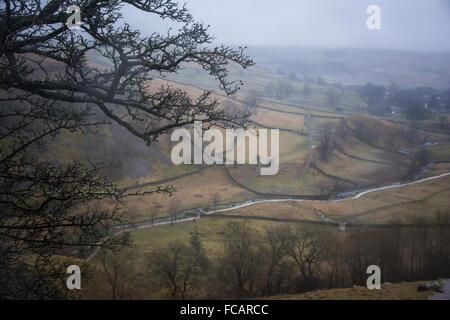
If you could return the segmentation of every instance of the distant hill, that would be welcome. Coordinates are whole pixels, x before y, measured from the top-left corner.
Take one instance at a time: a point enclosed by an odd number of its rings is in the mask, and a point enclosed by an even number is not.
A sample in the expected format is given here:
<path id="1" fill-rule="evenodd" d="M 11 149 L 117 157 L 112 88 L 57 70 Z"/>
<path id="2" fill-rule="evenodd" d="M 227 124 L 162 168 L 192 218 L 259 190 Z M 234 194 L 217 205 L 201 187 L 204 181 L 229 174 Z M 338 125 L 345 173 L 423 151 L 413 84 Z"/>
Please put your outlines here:
<path id="1" fill-rule="evenodd" d="M 248 53 L 253 56 L 259 65 L 265 67 L 274 72 L 294 73 L 298 76 L 322 77 L 329 82 L 339 82 L 345 84 L 362 84 L 368 82 L 386 85 L 393 83 L 407 87 L 414 87 L 427 86 L 439 88 L 448 88 L 450 84 L 450 53 L 440 53 L 382 50 L 356 49 L 331 49 L 309 48 L 284 48 L 254 47 L 249 49 Z"/>

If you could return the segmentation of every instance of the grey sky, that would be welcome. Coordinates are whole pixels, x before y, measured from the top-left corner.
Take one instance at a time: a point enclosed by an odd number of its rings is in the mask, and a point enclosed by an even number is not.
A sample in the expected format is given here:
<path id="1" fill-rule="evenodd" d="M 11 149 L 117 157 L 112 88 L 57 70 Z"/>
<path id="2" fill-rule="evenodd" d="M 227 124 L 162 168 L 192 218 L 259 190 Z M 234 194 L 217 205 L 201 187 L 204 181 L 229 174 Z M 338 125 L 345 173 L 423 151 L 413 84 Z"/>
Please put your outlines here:
<path id="1" fill-rule="evenodd" d="M 210 29 L 219 42 L 252 46 L 295 46 L 379 48 L 430 51 L 450 51 L 450 0 L 277 0 L 186 0 L 187 6 L 198 21 L 211 25 Z M 144 15 L 126 9 L 127 17 L 132 17 L 131 24 L 149 31 L 161 31 L 160 22 L 155 21 Z M 381 30 L 371 31 L 366 28 L 367 15 L 366 10 L 371 3 L 381 7 Z"/>

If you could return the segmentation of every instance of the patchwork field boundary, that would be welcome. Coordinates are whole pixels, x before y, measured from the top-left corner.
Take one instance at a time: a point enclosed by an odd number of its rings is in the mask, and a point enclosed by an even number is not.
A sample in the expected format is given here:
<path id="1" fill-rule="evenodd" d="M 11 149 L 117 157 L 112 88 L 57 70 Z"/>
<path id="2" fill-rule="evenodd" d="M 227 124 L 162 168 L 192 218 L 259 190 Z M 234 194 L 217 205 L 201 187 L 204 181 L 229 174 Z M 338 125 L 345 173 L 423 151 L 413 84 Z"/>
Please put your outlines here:
<path id="1" fill-rule="evenodd" d="M 340 177 L 329 174 L 320 169 L 314 161 L 311 165 L 314 168 L 320 173 L 324 176 L 329 178 L 332 179 L 347 183 L 357 186 L 359 186 L 359 184 L 357 182 Z"/>
<path id="2" fill-rule="evenodd" d="M 212 166 L 203 166 L 203 167 L 188 172 L 180 175 L 169 178 L 164 179 L 152 182 L 149 182 L 126 187 L 122 189 L 122 191 L 126 191 L 130 190 L 143 188 L 151 186 L 157 186 L 166 183 L 170 182 L 189 176 L 199 173 L 211 167 Z"/>
<path id="3" fill-rule="evenodd" d="M 329 198 L 332 194 L 320 195 L 302 195 L 280 194 L 276 194 L 266 193 L 260 192 L 249 187 L 237 181 L 229 171 L 229 169 L 225 165 L 223 166 L 227 175 L 231 181 L 240 187 L 257 195 L 258 196 L 270 198 L 288 198 L 286 199 L 293 198 L 303 200 L 325 200 Z"/>
<path id="4" fill-rule="evenodd" d="M 341 223 L 335 222 L 330 222 L 311 220 L 305 219 L 283 218 L 270 217 L 256 216 L 234 215 L 224 214 L 219 213 L 216 213 L 202 217 L 203 218 L 215 218 L 215 217 L 231 219 L 238 219 L 259 220 L 277 222 L 303 223 L 326 226 L 340 227 Z M 396 228 L 450 228 L 450 224 L 402 224 L 398 223 L 392 224 L 378 224 L 356 223 L 345 223 L 345 228 L 385 228 L 389 229 Z"/>
<path id="5" fill-rule="evenodd" d="M 348 126 L 347 122 L 344 122 L 344 126 L 352 132 L 355 138 L 367 145 L 368 145 L 374 148 L 382 150 L 386 152 L 398 154 L 409 157 L 411 157 L 410 155 L 400 152 L 401 151 L 387 149 L 383 147 L 376 145 L 365 140 L 360 137 L 356 134 L 354 129 L 349 126 Z"/>
<path id="6" fill-rule="evenodd" d="M 344 217 L 349 218 L 357 218 L 375 213 L 375 212 L 396 207 L 401 206 L 420 203 L 428 200 L 439 194 L 444 193 L 450 190 L 450 188 L 445 188 L 447 189 L 440 190 L 432 193 L 424 197 L 424 198 L 411 201 L 393 204 L 368 210 L 363 212 L 358 213 L 346 216 Z"/>
<path id="7" fill-rule="evenodd" d="M 347 118 L 344 115 L 343 117 L 331 116 L 317 115 L 299 112 L 295 112 L 291 111 L 280 110 L 264 106 L 258 104 L 254 106 L 256 107 L 255 108 L 265 109 L 270 111 L 282 113 L 296 115 L 309 116 L 314 118 L 331 119 L 339 120 Z"/>
<path id="8" fill-rule="evenodd" d="M 252 120 L 249 121 L 249 122 L 257 126 L 268 129 L 276 129 L 281 131 L 290 132 L 298 134 L 302 136 L 307 136 L 307 134 L 301 134 L 300 130 L 289 129 L 285 128 L 278 128 L 265 125 Z"/>
<path id="9" fill-rule="evenodd" d="M 342 148 L 336 148 L 337 151 L 348 157 L 358 160 L 370 162 L 380 164 L 394 166 L 402 167 L 405 165 L 396 163 L 391 162 L 387 162 L 371 159 L 364 158 L 349 154 Z"/>

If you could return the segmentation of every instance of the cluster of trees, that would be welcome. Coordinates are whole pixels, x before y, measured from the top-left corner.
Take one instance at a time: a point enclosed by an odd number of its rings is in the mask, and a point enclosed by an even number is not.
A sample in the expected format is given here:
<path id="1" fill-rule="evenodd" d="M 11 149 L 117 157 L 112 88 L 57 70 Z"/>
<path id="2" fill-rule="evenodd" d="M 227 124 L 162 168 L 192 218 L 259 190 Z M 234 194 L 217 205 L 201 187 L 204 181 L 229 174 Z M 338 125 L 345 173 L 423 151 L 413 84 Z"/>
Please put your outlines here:
<path id="1" fill-rule="evenodd" d="M 368 264 L 374 264 L 380 266 L 382 273 L 382 281 L 394 282 L 405 281 L 427 280 L 450 276 L 450 248 L 447 244 L 450 238 L 450 216 L 449 212 L 443 213 L 438 211 L 428 220 L 424 218 L 414 218 L 410 221 L 418 227 L 412 228 L 403 228 L 394 224 L 389 228 L 384 229 L 354 228 L 350 229 L 340 241 L 333 242 L 330 258 L 332 272 L 328 273 L 327 280 L 329 287 L 345 287 L 355 284 L 362 284 L 367 277 L 365 270 Z M 434 227 L 419 227 L 427 223 L 432 223 Z"/>
<path id="2" fill-rule="evenodd" d="M 448 116 L 445 114 L 439 114 L 438 116 L 439 124 L 441 129 L 448 129 L 449 125 Z"/>
<path id="3" fill-rule="evenodd" d="M 419 172 L 422 167 L 429 163 L 430 163 L 431 155 L 431 151 L 430 151 L 426 149 L 420 149 L 420 150 L 414 153 L 411 158 L 412 160 L 408 168 L 408 170 L 407 174 L 409 177 L 413 176 Z"/>
<path id="4" fill-rule="evenodd" d="M 278 99 L 282 99 L 287 98 L 295 93 L 295 87 L 289 82 L 294 82 L 301 81 L 304 83 L 302 93 L 305 98 L 308 98 L 312 92 L 312 85 L 315 84 L 321 86 L 326 86 L 327 82 L 321 77 L 316 78 L 305 76 L 300 80 L 295 74 L 291 73 L 289 76 L 289 81 L 285 82 L 286 81 L 270 82 L 265 86 L 265 95 L 269 97 L 274 97 Z M 327 100 L 330 105 L 334 106 L 340 102 L 340 97 L 338 93 L 335 89 L 331 88 L 327 91 Z"/>
<path id="5" fill-rule="evenodd" d="M 142 292 L 148 297 L 149 291 L 154 293 L 159 297 L 170 297 L 174 299 L 201 298 L 226 299 L 238 299 L 286 294 L 293 294 L 317 289 L 347 287 L 354 285 L 365 285 L 368 276 L 366 272 L 368 265 L 378 265 L 381 269 L 382 282 L 390 282 L 428 280 L 450 276 L 450 213 L 437 213 L 429 220 L 416 218 L 411 221 L 417 227 L 402 227 L 394 222 L 390 228 L 369 228 L 357 227 L 349 228 L 344 232 L 328 226 L 317 226 L 305 224 L 281 224 L 261 229 L 255 229 L 249 221 L 239 222 L 230 222 L 226 230 L 222 249 L 218 255 L 208 256 L 201 242 L 201 237 L 197 232 L 193 232 L 189 244 L 177 241 L 171 243 L 166 247 L 156 249 L 148 255 L 147 267 L 142 279 L 152 279 L 148 288 Z M 432 223 L 432 227 L 420 227 L 420 224 Z"/>
<path id="6" fill-rule="evenodd" d="M 384 100 L 385 96 L 385 87 L 381 86 L 375 85 L 369 82 L 364 86 L 355 88 L 363 97 L 365 97 L 369 106 L 368 113 L 376 115 L 381 115 L 387 112 L 387 106 Z"/>
<path id="7" fill-rule="evenodd" d="M 411 89 L 404 89 L 392 84 L 387 87 L 380 85 L 376 85 L 370 82 L 363 86 L 356 86 L 355 90 L 365 97 L 369 106 L 368 110 L 370 114 L 381 115 L 391 112 L 390 107 L 399 108 L 395 111 L 401 113 L 407 118 L 413 120 L 425 120 L 430 114 L 430 110 L 450 110 L 449 90 L 444 92 L 428 87 L 422 87 Z"/>
<path id="8" fill-rule="evenodd" d="M 340 103 L 341 97 L 337 90 L 333 88 L 329 88 L 326 93 L 328 105 L 335 107 Z"/>
<path id="9" fill-rule="evenodd" d="M 182 241 L 176 241 L 169 243 L 167 248 L 160 248 L 153 251 L 148 258 L 149 274 L 155 284 L 169 289 L 171 299 L 179 299 L 183 300 L 187 298 L 193 289 L 199 289 L 201 282 L 201 276 L 205 273 L 209 271 L 210 262 L 202 245 L 198 232 L 196 230 L 191 237 L 188 245 Z"/>
<path id="10" fill-rule="evenodd" d="M 344 119 L 337 123 L 330 122 L 326 122 L 320 126 L 320 143 L 317 149 L 319 156 L 320 160 L 324 162 L 328 160 L 332 154 L 335 149 L 338 148 L 343 139 L 345 139 L 346 135 L 346 130 L 345 121 Z"/>
<path id="11" fill-rule="evenodd" d="M 309 85 L 315 84 L 320 86 L 324 86 L 328 84 L 327 83 L 326 80 L 321 77 L 319 77 L 315 78 L 307 75 L 304 75 L 302 78 L 302 82 L 306 84 L 311 84 Z"/>
<path id="12" fill-rule="evenodd" d="M 411 101 L 411 102 L 406 108 L 405 116 L 409 119 L 414 120 L 424 120 L 428 117 L 429 111 L 426 109 L 424 104 L 419 102 L 415 102 Z"/>
<path id="13" fill-rule="evenodd" d="M 252 89 L 249 92 L 246 96 L 244 100 L 246 108 L 249 110 L 251 110 L 255 108 L 258 104 L 259 100 L 262 98 L 263 94 L 263 93 L 257 90 Z"/>
<path id="14" fill-rule="evenodd" d="M 317 148 L 318 159 L 323 162 L 328 161 L 332 155 L 334 150 L 342 151 L 342 146 L 345 141 L 348 134 L 348 128 L 346 125 L 346 120 L 343 119 L 337 123 L 329 122 L 323 123 L 320 127 L 320 143 Z M 399 130 L 395 133 L 396 139 L 392 140 L 389 149 L 399 150 L 401 141 L 406 141 L 412 146 L 423 143 L 423 138 L 421 138 L 417 123 L 413 121 L 407 129 Z M 417 174 L 423 166 L 429 163 L 431 159 L 431 151 L 424 149 L 420 149 L 410 155 L 411 161 L 407 169 L 406 176 L 411 177 Z M 377 128 L 367 126 L 364 121 L 354 121 L 352 133 L 365 143 L 377 145 L 376 139 L 379 133 Z M 388 172 L 382 170 L 376 173 L 376 180 L 383 177 L 387 180 L 390 180 Z"/>
<path id="15" fill-rule="evenodd" d="M 399 129 L 393 132 L 392 140 L 388 149 L 393 150 L 399 150 L 401 141 L 404 141 L 408 143 L 412 146 L 417 145 L 424 142 L 420 134 L 420 130 L 416 121 L 410 121 L 408 127 L 404 127 L 403 129 Z M 368 127 L 364 121 L 355 121 L 354 124 L 353 129 L 356 136 L 363 141 L 369 144 L 376 144 L 375 142 L 377 138 L 380 134 L 380 129 L 376 126 Z"/>
<path id="16" fill-rule="evenodd" d="M 270 97 L 274 97 L 281 100 L 289 97 L 295 93 L 295 89 L 293 85 L 289 82 L 279 81 L 277 83 L 273 83 L 273 82 L 268 83 L 265 89 L 265 92 L 266 96 Z"/>
<path id="17" fill-rule="evenodd" d="M 303 87 L 303 88 L 302 92 L 304 97 L 307 98 L 309 97 L 312 91 L 312 88 L 310 84 L 309 83 L 305 83 Z"/>

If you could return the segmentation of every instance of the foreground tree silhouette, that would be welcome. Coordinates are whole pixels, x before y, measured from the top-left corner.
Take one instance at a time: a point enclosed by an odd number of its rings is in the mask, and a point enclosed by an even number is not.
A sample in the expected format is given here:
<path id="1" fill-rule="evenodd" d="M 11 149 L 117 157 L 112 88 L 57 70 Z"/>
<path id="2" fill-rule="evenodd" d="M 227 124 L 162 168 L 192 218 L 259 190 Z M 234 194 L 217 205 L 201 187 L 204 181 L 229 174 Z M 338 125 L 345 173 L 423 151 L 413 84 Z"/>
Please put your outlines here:
<path id="1" fill-rule="evenodd" d="M 150 89 L 152 76 L 162 76 L 180 71 L 184 63 L 197 63 L 219 82 L 219 88 L 231 95 L 238 90 L 241 83 L 229 80 L 227 66 L 232 62 L 247 68 L 253 64 L 252 60 L 243 54 L 242 47 L 236 50 L 224 46 L 212 47 L 208 28 L 194 21 L 187 9 L 171 0 L 127 1 L 67 1 L 53 0 L 38 2 L 31 0 L 7 1 L 0 4 L 0 252 L 0 298 L 56 298 L 65 294 L 65 290 L 58 290 L 53 281 L 61 276 L 61 270 L 50 267 L 50 259 L 55 250 L 67 247 L 111 246 L 124 242 L 108 235 L 109 226 L 120 221 L 120 206 L 127 195 L 100 175 L 102 167 L 95 166 L 87 167 L 81 162 L 63 164 L 53 161 L 45 161 L 38 152 L 50 137 L 66 132 L 95 133 L 98 127 L 114 122 L 149 144 L 174 129 L 200 120 L 209 125 L 227 126 L 240 124 L 245 115 L 223 111 L 209 90 L 195 99 L 182 90 L 164 87 Z M 170 20 L 182 26 L 177 33 L 143 35 L 124 21 L 121 11 L 122 6 L 131 6 L 147 14 Z M 67 7 L 74 4 L 81 8 L 81 31 L 72 31 L 67 28 Z M 106 197 L 116 202 L 114 209 L 106 209 L 98 203 Z M 150 192 L 171 192 L 168 188 L 158 188 Z"/>

